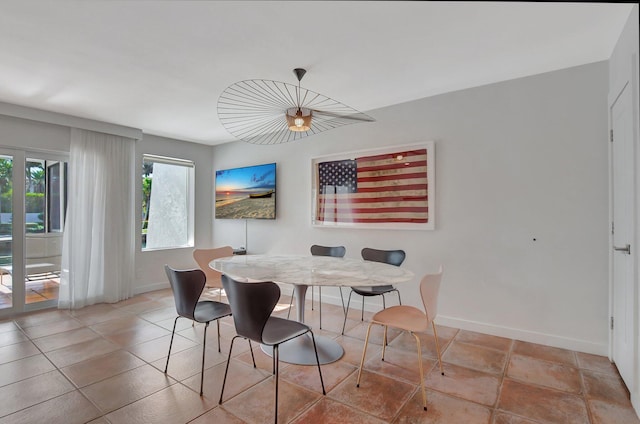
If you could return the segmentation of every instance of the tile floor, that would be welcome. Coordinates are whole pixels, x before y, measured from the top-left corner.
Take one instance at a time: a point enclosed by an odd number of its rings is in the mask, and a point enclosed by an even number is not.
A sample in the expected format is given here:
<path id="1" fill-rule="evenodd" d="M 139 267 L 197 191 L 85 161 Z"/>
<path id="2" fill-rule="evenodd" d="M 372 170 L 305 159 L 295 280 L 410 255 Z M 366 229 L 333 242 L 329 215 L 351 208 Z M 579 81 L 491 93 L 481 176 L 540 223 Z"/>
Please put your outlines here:
<path id="1" fill-rule="evenodd" d="M 247 342 L 237 340 L 223 404 L 217 405 L 226 358 L 234 330 L 231 318 L 221 322 L 222 353 L 217 353 L 215 325 L 208 332 L 204 396 L 199 396 L 202 325 L 191 326 L 188 320 L 178 320 L 178 330 L 167 376 L 163 372 L 175 312 L 170 289 L 140 295 L 114 305 L 101 304 L 75 311 L 50 310 L 0 322 L 0 423 L 127 423 L 265 423 L 273 421 L 273 382 L 270 358 L 255 348 L 258 369 L 252 368 Z M 606 358 L 445 327 L 438 327 L 446 376 L 440 376 L 432 334 L 422 336 L 429 411 L 422 410 L 414 340 L 408 335 L 389 330 L 389 346 L 384 362 L 380 360 L 382 330 L 374 329 L 360 388 L 354 386 L 366 329 L 356 309 L 348 321 L 346 335 L 341 337 L 342 313 L 339 307 L 324 305 L 323 329 L 315 332 L 339 340 L 346 352 L 341 360 L 322 367 L 327 395 L 322 396 L 316 368 L 281 364 L 279 423 L 442 423 L 533 424 L 537 423 L 640 424 L 616 369 Z M 317 311 L 306 310 L 309 322 L 317 328 Z M 286 314 L 288 299 L 283 298 L 277 314 Z"/>

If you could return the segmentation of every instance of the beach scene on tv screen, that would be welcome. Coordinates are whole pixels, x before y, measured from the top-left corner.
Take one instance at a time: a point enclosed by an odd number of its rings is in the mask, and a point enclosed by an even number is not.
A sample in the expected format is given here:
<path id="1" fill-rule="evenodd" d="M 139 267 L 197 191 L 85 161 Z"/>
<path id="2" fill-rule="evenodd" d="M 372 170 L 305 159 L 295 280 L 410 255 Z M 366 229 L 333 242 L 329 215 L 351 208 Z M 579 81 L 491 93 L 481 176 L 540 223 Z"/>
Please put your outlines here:
<path id="1" fill-rule="evenodd" d="M 276 206 L 276 163 L 222 170 L 216 171 L 215 192 L 215 218 L 228 219 L 275 219 Z"/>

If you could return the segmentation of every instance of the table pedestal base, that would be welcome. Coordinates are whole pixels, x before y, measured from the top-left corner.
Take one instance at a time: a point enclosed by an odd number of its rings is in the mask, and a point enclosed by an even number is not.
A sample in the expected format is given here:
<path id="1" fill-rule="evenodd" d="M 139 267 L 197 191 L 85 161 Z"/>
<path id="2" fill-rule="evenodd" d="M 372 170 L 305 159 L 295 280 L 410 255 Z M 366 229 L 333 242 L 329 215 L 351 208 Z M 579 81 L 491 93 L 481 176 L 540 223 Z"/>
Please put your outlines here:
<path id="1" fill-rule="evenodd" d="M 317 365 L 311 334 L 308 333 L 279 345 L 279 359 L 284 362 L 301 365 Z M 343 348 L 334 340 L 324 336 L 314 335 L 317 348 L 320 365 L 335 362 L 343 356 L 344 352 Z M 273 357 L 272 347 L 263 345 L 260 348 L 268 355 Z"/>

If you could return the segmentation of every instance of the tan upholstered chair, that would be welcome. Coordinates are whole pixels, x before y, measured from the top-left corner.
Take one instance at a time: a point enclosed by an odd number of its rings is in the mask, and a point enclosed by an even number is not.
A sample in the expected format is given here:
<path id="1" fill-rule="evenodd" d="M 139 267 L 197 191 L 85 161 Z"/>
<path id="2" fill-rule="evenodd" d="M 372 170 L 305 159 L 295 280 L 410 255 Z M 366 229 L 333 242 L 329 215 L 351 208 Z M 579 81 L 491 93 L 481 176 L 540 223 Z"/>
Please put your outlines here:
<path id="1" fill-rule="evenodd" d="M 221 273 L 212 269 L 208 264 L 213 260 L 219 258 L 233 256 L 233 249 L 230 245 L 218 248 L 204 249 L 196 248 L 193 252 L 193 256 L 199 267 L 206 275 L 206 288 L 215 288 L 222 289 Z"/>
<path id="2" fill-rule="evenodd" d="M 405 305 L 394 306 L 380 311 L 374 315 L 368 327 L 360 366 L 357 379 L 357 387 L 359 387 L 371 327 L 375 324 L 384 326 L 384 336 L 382 354 L 382 360 L 384 360 L 385 347 L 387 340 L 387 327 L 407 331 L 415 337 L 417 344 L 419 368 L 424 410 L 427 410 L 427 404 L 422 362 L 422 356 L 420 339 L 416 333 L 423 333 L 427 331 L 430 325 L 432 326 L 441 374 L 444 375 L 436 327 L 434 320 L 437 314 L 437 303 L 443 269 L 441 265 L 439 273 L 425 275 L 422 279 L 420 285 L 420 292 L 425 310 L 424 312 L 417 308 Z"/>

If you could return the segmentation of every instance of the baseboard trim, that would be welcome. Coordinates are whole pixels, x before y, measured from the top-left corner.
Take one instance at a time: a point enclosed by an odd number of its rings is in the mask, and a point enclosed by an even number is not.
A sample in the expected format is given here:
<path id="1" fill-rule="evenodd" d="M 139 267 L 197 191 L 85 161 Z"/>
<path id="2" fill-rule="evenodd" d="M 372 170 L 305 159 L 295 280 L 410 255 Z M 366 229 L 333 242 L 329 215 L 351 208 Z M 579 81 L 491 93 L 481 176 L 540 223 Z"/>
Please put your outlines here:
<path id="1" fill-rule="evenodd" d="M 134 287 L 133 291 L 133 295 L 137 295 L 152 291 L 164 289 L 169 288 L 170 286 L 168 282 L 157 282 L 159 283 L 154 283 L 141 286 L 138 286 Z"/>
<path id="2" fill-rule="evenodd" d="M 588 341 L 555 335 L 491 324 L 468 320 L 447 316 L 439 315 L 436 319 L 436 324 L 472 331 L 534 343 L 592 354 L 606 356 L 608 352 L 608 347 L 607 343 L 596 343 Z"/>

